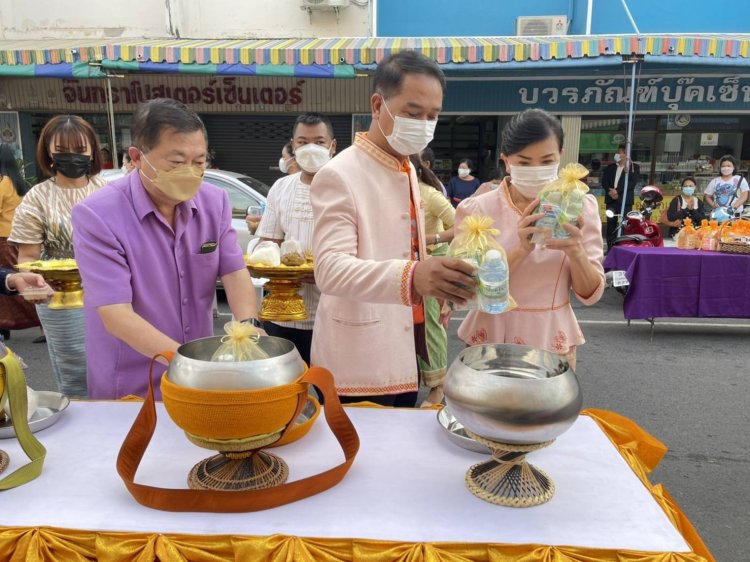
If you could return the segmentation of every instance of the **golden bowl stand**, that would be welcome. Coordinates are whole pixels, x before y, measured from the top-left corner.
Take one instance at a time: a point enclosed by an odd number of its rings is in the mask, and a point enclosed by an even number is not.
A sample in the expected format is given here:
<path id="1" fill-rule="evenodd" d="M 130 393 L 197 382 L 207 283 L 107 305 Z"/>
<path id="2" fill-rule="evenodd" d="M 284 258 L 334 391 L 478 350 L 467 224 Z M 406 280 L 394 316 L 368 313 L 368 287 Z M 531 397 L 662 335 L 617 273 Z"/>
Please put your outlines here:
<path id="1" fill-rule="evenodd" d="M 464 428 L 468 436 L 492 450 L 492 459 L 474 465 L 467 471 L 465 481 L 468 488 L 476 496 L 488 502 L 509 507 L 530 507 L 550 501 L 556 489 L 554 483 L 547 473 L 525 461 L 527 454 L 550 445 L 553 441 L 534 444 L 509 444 L 493 441 L 479 436 Z"/>
<path id="2" fill-rule="evenodd" d="M 57 269 L 48 262 L 42 261 L 36 261 L 19 264 L 15 267 L 20 271 L 28 271 L 42 275 L 54 291 L 48 307 L 53 310 L 74 309 L 83 308 L 84 300 L 81 277 L 78 268 L 67 266 Z"/>
<path id="3" fill-rule="evenodd" d="M 247 265 L 248 269 L 252 277 L 268 279 L 263 288 L 266 293 L 262 301 L 258 317 L 262 321 L 303 321 L 309 317 L 303 299 L 299 293 L 303 285 L 302 280 L 313 273 L 313 267 L 267 267 L 252 265 Z"/>

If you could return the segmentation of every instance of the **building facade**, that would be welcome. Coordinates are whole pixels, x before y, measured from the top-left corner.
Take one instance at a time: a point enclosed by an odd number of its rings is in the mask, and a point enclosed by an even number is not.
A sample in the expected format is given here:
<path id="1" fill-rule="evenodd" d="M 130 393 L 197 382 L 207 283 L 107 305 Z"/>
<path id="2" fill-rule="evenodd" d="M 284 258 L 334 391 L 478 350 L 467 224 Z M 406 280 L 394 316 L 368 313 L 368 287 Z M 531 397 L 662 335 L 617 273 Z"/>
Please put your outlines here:
<path id="1" fill-rule="evenodd" d="M 274 167 L 297 113 L 316 110 L 331 116 L 340 149 L 348 145 L 354 131 L 368 127 L 371 78 L 377 60 L 399 49 L 415 47 L 438 60 L 448 76 L 448 90 L 433 146 L 438 158 L 438 172 L 446 182 L 462 157 L 474 159 L 480 178 L 498 164 L 501 127 L 512 115 L 529 107 L 541 107 L 561 117 L 566 134 L 565 161 L 579 161 L 590 169 L 589 185 L 597 190 L 599 174 L 625 139 L 631 94 L 632 66 L 636 66 L 633 153 L 643 172 L 640 181 L 672 189 L 685 174 L 697 175 L 701 187 L 713 176 L 716 159 L 727 152 L 739 158 L 743 172 L 750 167 L 750 36 L 738 33 L 750 19 L 750 4 L 741 0 L 727 0 L 733 18 L 705 17 L 704 2 L 667 0 L 658 4 L 641 0 L 627 1 L 639 34 L 620 3 L 594 0 L 589 18 L 586 0 L 541 0 L 530 5 L 471 0 L 455 3 L 414 0 L 407 6 L 394 0 L 356 0 L 340 10 L 307 11 L 302 0 L 245 2 L 227 0 L 218 5 L 196 0 L 169 0 L 165 4 L 136 0 L 127 6 L 94 5 L 83 14 L 70 10 L 70 2 L 41 1 L 45 10 L 22 1 L 0 0 L 0 116 L 4 137 L 15 135 L 25 158 L 31 161 L 39 130 L 51 115 L 63 112 L 81 113 L 93 123 L 106 147 L 121 150 L 129 145 L 130 118 L 137 103 L 162 95 L 184 101 L 204 117 L 218 166 L 271 182 L 279 175 Z M 513 37 L 517 33 L 561 18 L 565 24 L 558 37 Z"/>

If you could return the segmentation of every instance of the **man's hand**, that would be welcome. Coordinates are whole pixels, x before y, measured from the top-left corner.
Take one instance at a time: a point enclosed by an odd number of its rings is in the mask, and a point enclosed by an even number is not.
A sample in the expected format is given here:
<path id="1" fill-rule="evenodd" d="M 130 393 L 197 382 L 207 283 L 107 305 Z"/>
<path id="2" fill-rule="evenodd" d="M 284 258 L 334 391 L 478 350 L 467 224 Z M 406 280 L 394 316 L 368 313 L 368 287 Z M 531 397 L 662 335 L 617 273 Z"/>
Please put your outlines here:
<path id="1" fill-rule="evenodd" d="M 415 297 L 433 297 L 449 300 L 462 306 L 475 297 L 475 291 L 476 283 L 474 279 L 475 268 L 461 259 L 444 257 L 432 257 L 416 265 L 413 278 L 413 290 L 416 294 Z"/>
<path id="2" fill-rule="evenodd" d="M 260 223 L 260 219 L 251 215 L 246 215 L 246 223 L 248 227 L 248 231 L 252 234 L 256 234 L 255 233 Z"/>
<path id="3" fill-rule="evenodd" d="M 27 300 L 36 303 L 45 303 L 49 301 L 54 291 L 45 281 L 41 275 L 29 272 L 20 272 L 12 274 L 8 277 L 7 282 L 8 287 L 15 290 Z"/>
<path id="4" fill-rule="evenodd" d="M 611 198 L 615 200 L 619 199 L 619 195 L 616 189 L 614 188 L 609 188 L 608 192 Z"/>

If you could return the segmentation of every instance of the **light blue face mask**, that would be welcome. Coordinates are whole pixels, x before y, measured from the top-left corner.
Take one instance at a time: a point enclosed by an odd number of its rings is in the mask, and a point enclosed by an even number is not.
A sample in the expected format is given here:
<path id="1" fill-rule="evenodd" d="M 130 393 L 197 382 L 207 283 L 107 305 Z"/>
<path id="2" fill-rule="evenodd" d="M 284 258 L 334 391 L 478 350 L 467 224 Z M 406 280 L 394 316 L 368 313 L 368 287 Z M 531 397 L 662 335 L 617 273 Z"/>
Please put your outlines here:
<path id="1" fill-rule="evenodd" d="M 682 188 L 682 193 L 687 196 L 691 196 L 693 195 L 695 191 L 695 187 L 691 186 L 685 186 L 683 187 Z"/>

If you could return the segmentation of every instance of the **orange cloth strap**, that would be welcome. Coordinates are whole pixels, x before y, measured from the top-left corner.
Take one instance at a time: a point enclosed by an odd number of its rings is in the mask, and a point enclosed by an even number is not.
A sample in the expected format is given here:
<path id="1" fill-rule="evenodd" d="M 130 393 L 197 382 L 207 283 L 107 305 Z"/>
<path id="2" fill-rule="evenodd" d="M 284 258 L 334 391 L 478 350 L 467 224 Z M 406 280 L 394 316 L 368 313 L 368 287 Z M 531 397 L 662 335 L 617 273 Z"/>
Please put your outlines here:
<path id="1" fill-rule="evenodd" d="M 134 483 L 135 475 L 154 432 L 157 421 L 152 379 L 153 359 L 149 375 L 149 387 L 146 399 L 118 454 L 116 465 L 118 473 L 133 497 L 140 503 L 148 507 L 169 511 L 230 512 L 246 512 L 267 509 L 290 503 L 317 494 L 334 486 L 342 480 L 350 468 L 359 449 L 359 436 L 340 403 L 334 387 L 332 373 L 322 368 L 312 367 L 296 382 L 314 384 L 322 393 L 325 400 L 324 414 L 328 424 L 343 450 L 345 461 L 335 467 L 316 475 L 268 489 L 241 491 L 226 491 L 160 488 Z M 300 402 L 293 417 L 287 425 L 284 434 L 290 429 L 304 406 L 308 394 L 300 393 Z"/>

